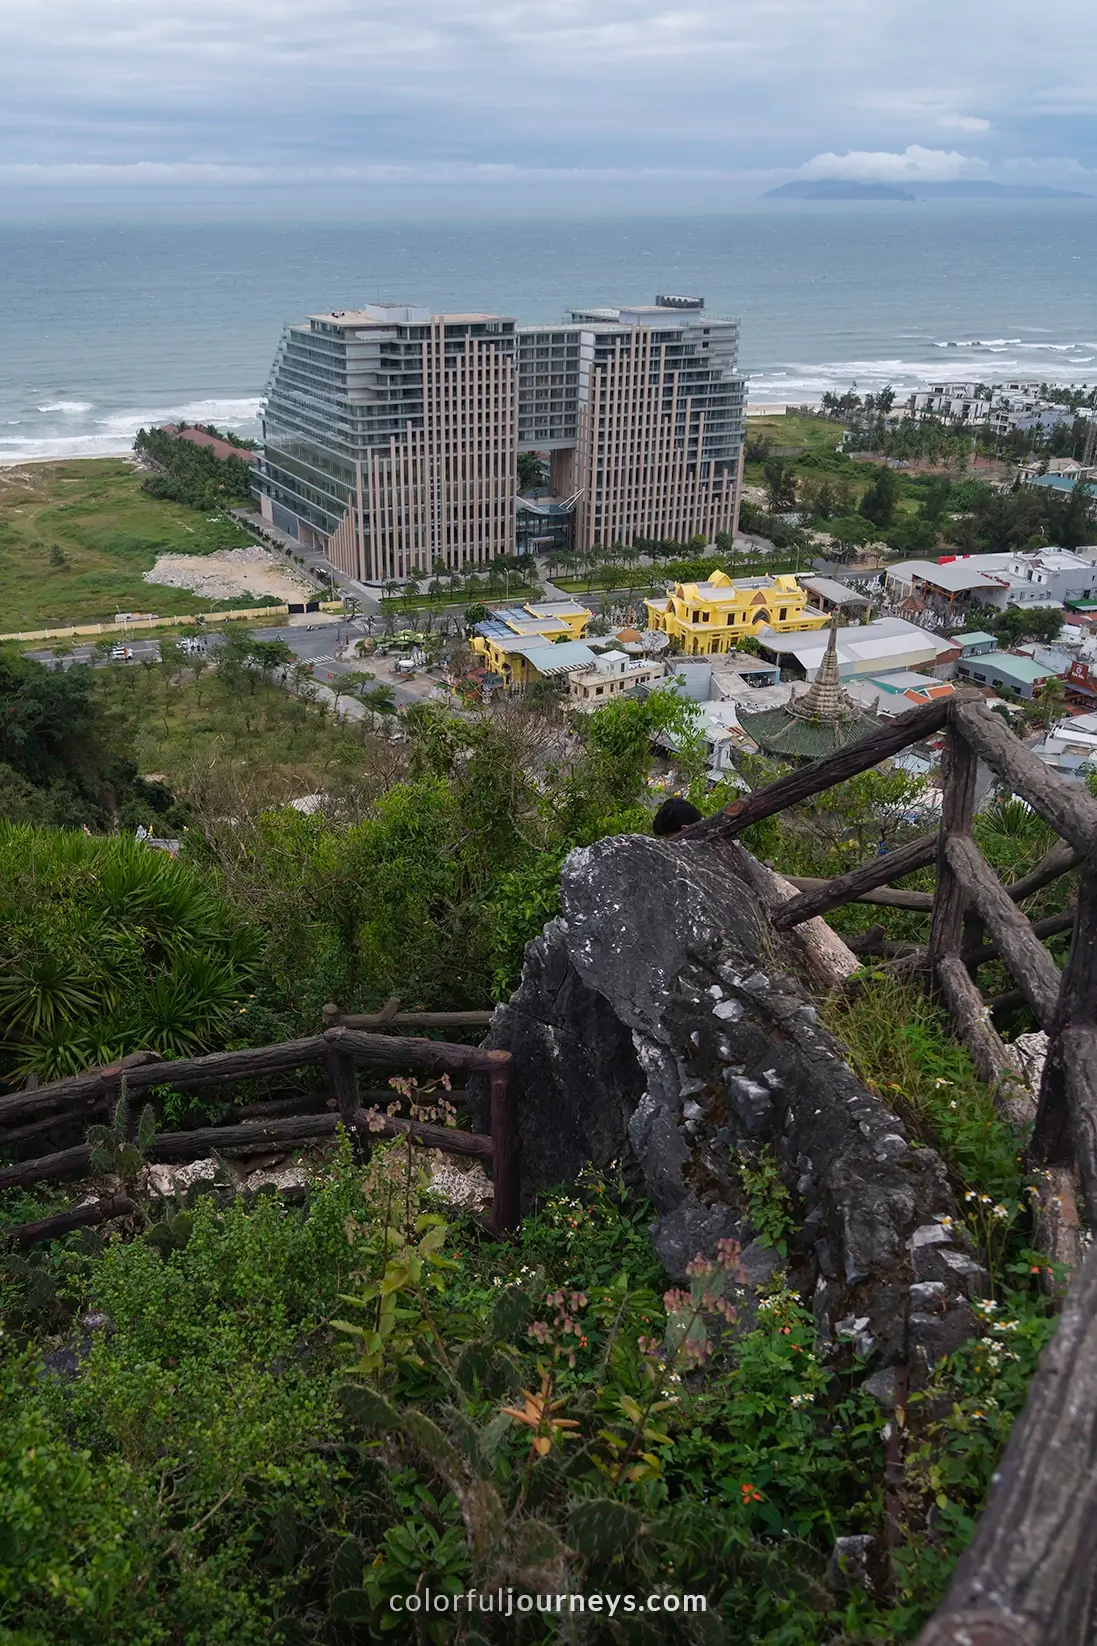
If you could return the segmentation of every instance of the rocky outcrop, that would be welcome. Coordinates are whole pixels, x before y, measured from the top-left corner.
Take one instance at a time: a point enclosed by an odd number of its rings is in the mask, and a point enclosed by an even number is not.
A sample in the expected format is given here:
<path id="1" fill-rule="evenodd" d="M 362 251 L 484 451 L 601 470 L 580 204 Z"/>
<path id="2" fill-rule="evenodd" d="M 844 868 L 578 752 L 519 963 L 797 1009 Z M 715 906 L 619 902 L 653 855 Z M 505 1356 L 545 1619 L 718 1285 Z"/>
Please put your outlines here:
<path id="1" fill-rule="evenodd" d="M 851 1337 L 860 1353 L 886 1363 L 934 1358 L 968 1334 L 972 1322 L 965 1297 L 981 1286 L 982 1274 L 952 1228 L 956 1211 L 941 1162 L 932 1150 L 912 1147 L 898 1118 L 857 1080 L 811 1003 L 821 952 L 817 934 L 774 934 L 765 911 L 784 894 L 779 883 L 738 844 L 676 843 L 625 835 L 573 852 L 563 867 L 561 913 L 528 948 L 520 988 L 496 1015 L 487 1044 L 514 1052 L 519 1071 L 523 1185 L 527 1206 L 547 1187 L 575 1176 L 584 1164 L 622 1160 L 644 1185 L 658 1213 L 652 1238 L 669 1274 L 680 1278 L 689 1259 L 729 1234 L 740 1238 L 753 1279 L 764 1278 L 776 1260 L 755 1238 L 737 1167 L 740 1149 L 772 1148 L 801 1225 L 789 1251 L 794 1280 L 812 1299 L 822 1334 Z"/>

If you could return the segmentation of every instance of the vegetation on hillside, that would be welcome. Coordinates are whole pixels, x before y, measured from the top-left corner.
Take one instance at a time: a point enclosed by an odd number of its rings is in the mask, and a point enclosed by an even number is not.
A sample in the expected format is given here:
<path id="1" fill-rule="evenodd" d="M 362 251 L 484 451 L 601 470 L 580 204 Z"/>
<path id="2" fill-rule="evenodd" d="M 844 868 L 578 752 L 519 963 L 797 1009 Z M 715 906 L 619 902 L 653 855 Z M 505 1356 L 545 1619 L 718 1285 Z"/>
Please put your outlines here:
<path id="1" fill-rule="evenodd" d="M 411 1613 L 403 1597 L 499 1589 L 706 1596 L 707 1613 L 674 1615 L 674 1639 L 779 1646 L 884 1646 L 911 1639 L 936 1602 L 969 1532 L 1054 1314 L 1040 1281 L 1018 1148 L 935 1008 L 894 977 L 859 998 L 822 1007 L 862 1078 L 899 1110 L 917 1142 L 939 1148 L 992 1281 L 981 1336 L 937 1368 L 931 1390 L 909 1408 L 904 1490 L 885 1504 L 883 1413 L 863 1391 L 857 1362 L 822 1358 L 809 1305 L 779 1274 L 760 1300 L 737 1297 L 738 1257 L 731 1247 L 669 1291 L 649 1245 L 651 1211 L 614 1172 L 551 1194 L 509 1243 L 489 1244 L 475 1219 L 440 1206 L 402 1142 L 375 1147 L 367 1167 L 338 1146 L 304 1208 L 234 1198 L 227 1181 L 145 1209 L 125 1235 L 85 1233 L 0 1258 L 0 1643 L 4 1646 L 97 1646 L 105 1637 L 147 1646 L 242 1646 L 271 1640 L 346 1646 L 384 1637 L 413 1646 L 549 1646 L 562 1638 L 557 1618 Z M 514 984 L 523 944 L 556 909 L 559 863 L 569 847 L 651 824 L 650 739 L 670 724 L 680 737 L 679 779 L 709 809 L 728 797 L 705 789 L 689 708 L 667 694 L 611 704 L 577 726 L 544 701 L 459 716 L 426 704 L 372 727 L 342 723 L 276 685 L 289 658 L 236 635 L 215 670 L 175 649 L 144 670 L 50 673 L 22 661 L 8 682 L 9 768 L 43 807 L 84 749 L 70 816 L 0 823 L 0 1037 L 5 1078 L 52 1073 L 144 1044 L 171 1054 L 315 1033 L 325 1000 L 367 1009 L 398 992 L 410 1007 L 482 1006 Z M 752 849 L 792 873 L 836 873 L 921 831 L 916 780 L 876 770 L 750 832 Z M 104 802 L 108 754 L 162 774 L 164 792 L 187 825 L 178 863 L 125 838 L 134 815 Z M 752 1221 L 792 1269 L 809 1242 L 795 1195 L 766 1156 L 736 1161 Z M 1025 872 L 1049 844 L 1042 820 L 1008 800 L 980 814 L 979 845 L 1006 878 Z M 875 1595 L 837 1574 L 829 1559 L 836 1536 L 883 1535 L 886 1511 L 899 1516 L 899 1550 Z M 668 1638 L 665 1615 L 575 1620 L 575 1640 L 655 1646 Z M 925 936 L 920 914 L 853 904 L 834 918 L 850 934 L 877 923 L 895 941 Z M 42 1215 L 42 1195 L 0 1193 L 0 1224 Z M 157 1100 L 172 1125 L 197 1117 L 177 1094 Z M 285 806 L 295 789 L 324 798 L 311 816 Z M 761 760 L 746 775 L 761 784 L 781 769 Z M 1062 885 L 1026 906 L 1042 913 Z"/>

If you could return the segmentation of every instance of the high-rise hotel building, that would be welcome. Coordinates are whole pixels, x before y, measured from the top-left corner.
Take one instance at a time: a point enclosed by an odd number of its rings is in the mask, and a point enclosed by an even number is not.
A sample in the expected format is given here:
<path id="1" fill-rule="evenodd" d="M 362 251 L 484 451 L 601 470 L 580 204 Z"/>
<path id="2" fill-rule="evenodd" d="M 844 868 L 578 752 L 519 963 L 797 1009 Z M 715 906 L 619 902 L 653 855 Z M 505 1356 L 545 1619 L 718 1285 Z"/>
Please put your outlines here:
<path id="1" fill-rule="evenodd" d="M 652 306 L 574 311 L 564 325 L 519 328 L 510 317 L 484 314 L 434 315 L 417 308 L 378 305 L 315 317 L 285 330 L 274 365 L 264 411 L 264 449 L 256 480 L 264 516 L 303 542 L 322 549 L 337 568 L 362 580 L 402 579 L 430 571 L 437 561 L 452 569 L 478 565 L 520 546 L 560 540 L 561 521 L 567 521 L 574 546 L 706 536 L 736 528 L 746 390 L 737 370 L 738 326 L 706 315 L 700 299 L 661 298 Z M 550 460 L 550 499 L 526 503 L 517 496 L 518 451 L 543 452 Z"/>

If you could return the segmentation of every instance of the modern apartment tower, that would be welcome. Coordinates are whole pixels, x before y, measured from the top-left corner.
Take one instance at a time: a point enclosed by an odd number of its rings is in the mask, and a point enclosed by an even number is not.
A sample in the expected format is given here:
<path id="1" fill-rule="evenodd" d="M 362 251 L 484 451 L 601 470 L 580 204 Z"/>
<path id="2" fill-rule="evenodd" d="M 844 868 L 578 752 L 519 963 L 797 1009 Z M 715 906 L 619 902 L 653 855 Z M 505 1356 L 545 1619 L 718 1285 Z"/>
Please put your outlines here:
<path id="1" fill-rule="evenodd" d="M 565 325 L 523 328 L 499 314 L 430 315 L 426 310 L 380 304 L 316 317 L 285 330 L 274 365 L 264 413 L 264 450 L 255 481 L 265 517 L 300 540 L 324 551 L 338 569 L 364 580 L 402 579 L 428 572 L 439 561 L 452 569 L 481 564 L 518 546 L 560 545 L 563 522 L 575 547 L 650 539 L 710 538 L 737 525 L 746 388 L 737 370 L 738 323 L 707 316 L 701 299 L 662 297 L 652 306 L 574 311 Z M 517 498 L 518 451 L 536 451 L 550 457 L 550 496 L 529 501 Z"/>
<path id="2" fill-rule="evenodd" d="M 264 515 L 275 525 L 326 554 L 336 568 L 355 578 L 383 581 L 429 572 L 437 560 L 454 570 L 514 551 L 517 485 L 517 385 L 514 320 L 487 314 L 433 315 L 423 308 L 368 304 L 361 309 L 310 317 L 307 323 L 286 327 L 275 359 L 264 415 L 264 446 L 256 482 Z"/>
<path id="3" fill-rule="evenodd" d="M 656 305 L 571 311 L 570 325 L 519 329 L 519 448 L 550 451 L 553 495 L 575 498 L 575 546 L 580 549 L 641 539 L 686 541 L 736 529 L 745 410 L 745 384 L 737 369 L 738 323 L 706 316 L 702 298 L 658 297 Z"/>

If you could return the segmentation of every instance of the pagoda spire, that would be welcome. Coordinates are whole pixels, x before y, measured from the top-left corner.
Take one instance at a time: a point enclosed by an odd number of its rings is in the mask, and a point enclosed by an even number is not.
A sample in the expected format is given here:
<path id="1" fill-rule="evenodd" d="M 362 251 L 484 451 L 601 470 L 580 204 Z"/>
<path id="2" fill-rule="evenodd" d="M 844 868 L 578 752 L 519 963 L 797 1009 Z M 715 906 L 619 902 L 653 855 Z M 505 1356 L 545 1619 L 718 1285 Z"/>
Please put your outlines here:
<path id="1" fill-rule="evenodd" d="M 806 693 L 791 700 L 788 706 L 790 711 L 798 716 L 829 724 L 836 724 L 857 714 L 856 707 L 842 688 L 837 653 L 837 638 L 839 613 L 836 609 L 832 619 L 827 646 L 815 679 Z"/>

